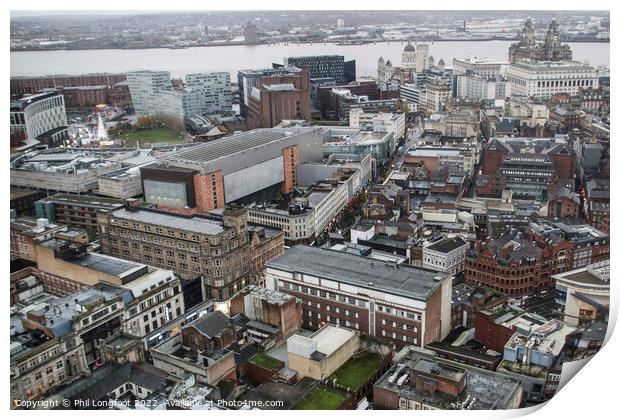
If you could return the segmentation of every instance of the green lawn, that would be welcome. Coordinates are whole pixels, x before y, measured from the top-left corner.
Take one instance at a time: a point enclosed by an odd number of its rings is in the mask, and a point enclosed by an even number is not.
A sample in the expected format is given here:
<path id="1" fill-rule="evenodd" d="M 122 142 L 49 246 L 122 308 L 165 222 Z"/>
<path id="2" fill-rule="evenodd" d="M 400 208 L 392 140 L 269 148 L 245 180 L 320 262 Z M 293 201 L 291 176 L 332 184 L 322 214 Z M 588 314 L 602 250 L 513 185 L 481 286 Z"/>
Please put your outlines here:
<path id="1" fill-rule="evenodd" d="M 356 355 L 355 355 L 331 375 L 328 379 L 331 381 L 336 378 L 336 384 L 346 388 L 350 388 L 352 392 L 355 391 L 366 383 L 371 376 L 375 374 L 381 363 L 381 357 L 380 355 L 367 352 L 362 352 Z"/>
<path id="2" fill-rule="evenodd" d="M 155 128 L 119 135 L 118 137 L 126 141 L 126 146 L 135 146 L 139 140 L 141 146 L 147 143 L 183 143 L 184 141 L 178 131 L 167 128 Z"/>
<path id="3" fill-rule="evenodd" d="M 257 365 L 269 370 L 273 369 L 277 369 L 284 366 L 283 362 L 279 360 L 265 354 L 261 353 L 256 355 L 250 359 L 250 362 Z"/>
<path id="4" fill-rule="evenodd" d="M 346 398 L 346 395 L 337 391 L 319 386 L 317 386 L 292 408 L 296 410 L 329 410 L 338 408 Z"/>

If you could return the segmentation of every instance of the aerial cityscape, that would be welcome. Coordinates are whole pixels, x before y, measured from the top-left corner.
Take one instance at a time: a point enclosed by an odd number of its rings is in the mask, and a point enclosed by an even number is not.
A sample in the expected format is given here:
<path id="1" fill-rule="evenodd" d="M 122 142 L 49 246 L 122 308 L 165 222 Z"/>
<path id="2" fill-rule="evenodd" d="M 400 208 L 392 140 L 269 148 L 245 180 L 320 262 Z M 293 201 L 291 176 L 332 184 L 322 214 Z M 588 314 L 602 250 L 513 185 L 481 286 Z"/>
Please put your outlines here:
<path id="1" fill-rule="evenodd" d="M 11 11 L 10 28 L 10 406 L 11 410 L 170 410 L 507 410 L 534 407 L 551 400 L 570 378 L 571 366 L 592 358 L 605 343 L 610 310 L 610 11 L 413 11 L 49 11 Z"/>

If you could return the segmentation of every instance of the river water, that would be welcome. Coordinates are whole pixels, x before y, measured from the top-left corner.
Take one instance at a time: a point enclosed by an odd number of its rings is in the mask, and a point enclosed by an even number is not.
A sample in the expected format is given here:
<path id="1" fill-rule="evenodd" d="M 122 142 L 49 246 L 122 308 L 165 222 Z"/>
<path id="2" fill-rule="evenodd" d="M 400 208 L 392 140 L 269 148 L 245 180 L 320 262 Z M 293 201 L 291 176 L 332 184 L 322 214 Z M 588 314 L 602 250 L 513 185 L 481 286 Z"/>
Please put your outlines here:
<path id="1" fill-rule="evenodd" d="M 272 63 L 282 63 L 284 57 L 305 55 L 334 54 L 344 55 L 346 60 L 356 59 L 357 77 L 376 76 L 376 64 L 379 57 L 383 56 L 386 61 L 390 59 L 395 66 L 400 65 L 402 51 L 406 43 L 392 42 L 384 43 L 346 46 L 320 43 L 306 44 L 196 47 L 184 49 L 145 49 L 127 50 L 123 49 L 48 51 L 10 52 L 11 76 L 34 76 L 58 74 L 79 74 L 101 72 L 110 72 L 114 73 L 143 69 L 166 70 L 171 72 L 172 77 L 181 77 L 189 73 L 221 71 L 229 71 L 235 82 L 237 70 L 264 67 L 271 67 Z M 482 57 L 500 61 L 508 61 L 508 47 L 512 41 L 452 41 L 431 43 L 430 52 L 437 63 L 443 57 L 447 67 L 451 67 L 452 58 L 473 56 Z M 604 65 L 609 67 L 610 43 L 569 43 L 573 51 L 573 59 L 580 61 L 585 61 L 594 66 Z"/>

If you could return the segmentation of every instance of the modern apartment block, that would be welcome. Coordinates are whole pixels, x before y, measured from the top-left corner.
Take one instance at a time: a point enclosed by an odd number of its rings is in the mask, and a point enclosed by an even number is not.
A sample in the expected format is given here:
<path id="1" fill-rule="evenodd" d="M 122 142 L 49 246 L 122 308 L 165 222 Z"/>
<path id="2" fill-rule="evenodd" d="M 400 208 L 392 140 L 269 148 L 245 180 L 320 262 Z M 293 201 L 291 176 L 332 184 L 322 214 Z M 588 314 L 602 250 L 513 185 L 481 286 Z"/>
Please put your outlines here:
<path id="1" fill-rule="evenodd" d="M 271 199 L 275 192 L 290 193 L 297 184 L 297 167 L 300 162 L 317 161 L 322 160 L 322 140 L 318 128 L 277 128 L 275 129 L 259 129 L 212 141 L 184 150 L 179 151 L 158 159 L 157 164 L 141 167 L 145 201 L 163 207 L 204 211 L 223 207 L 228 203 L 243 199 L 249 202 L 256 196 L 264 196 Z"/>
<path id="2" fill-rule="evenodd" d="M 123 258 L 173 270 L 188 284 L 201 284 L 197 295 L 190 296 L 198 303 L 203 300 L 227 301 L 240 290 L 259 279 L 262 271 L 262 265 L 254 268 L 253 264 L 255 253 L 268 253 L 270 258 L 283 252 L 283 238 L 281 234 L 271 231 L 261 239 L 260 232 L 249 228 L 247 220 L 247 210 L 240 208 L 228 208 L 224 210 L 222 218 L 183 215 L 145 208 L 129 207 L 98 213 L 98 221 L 100 228 L 101 245 L 104 253 Z M 273 241 L 274 246 L 265 246 L 264 241 Z"/>
<path id="3" fill-rule="evenodd" d="M 35 139 L 43 142 L 49 145 L 57 145 L 67 138 L 67 119 L 64 98 L 62 94 L 54 90 L 52 91 L 26 95 L 11 99 L 10 108 L 10 128 L 11 136 L 16 136 L 22 139 Z"/>
<path id="4" fill-rule="evenodd" d="M 230 113 L 232 109 L 232 96 L 230 86 L 230 77 L 228 73 L 200 73 L 187 75 L 184 87 L 180 88 L 173 88 L 169 72 L 145 70 L 127 73 L 127 81 L 134 105 L 136 115 L 165 116 L 173 118 L 177 121 L 182 122 L 184 118 L 199 115 L 218 113 Z"/>
<path id="5" fill-rule="evenodd" d="M 202 111 L 198 114 L 207 114 L 230 113 L 232 109 L 232 96 L 230 74 L 227 72 L 214 72 L 212 73 L 201 73 L 187 74 L 185 80 L 185 86 L 189 91 L 198 93 L 201 101 L 201 105 Z"/>
<path id="6" fill-rule="evenodd" d="M 147 70 L 143 71 L 136 71 L 127 73 L 127 80 L 134 108 L 136 115 L 148 115 L 151 113 L 150 106 L 150 96 L 158 91 L 164 90 L 168 90 L 172 88 L 170 77 L 170 73 L 165 71 L 158 71 Z"/>
<path id="7" fill-rule="evenodd" d="M 288 66 L 293 66 L 301 68 L 305 65 L 309 65 L 310 78 L 332 78 L 339 85 L 345 84 L 355 80 L 355 60 L 345 62 L 344 56 L 338 55 L 318 55 L 314 56 L 284 57 L 284 64 Z M 351 75 L 350 68 L 354 69 Z"/>
<path id="8" fill-rule="evenodd" d="M 266 264 L 265 279 L 267 287 L 299 297 L 303 303 L 303 325 L 309 328 L 317 329 L 328 323 L 358 330 L 363 334 L 376 337 L 399 347 L 410 345 L 422 347 L 431 342 L 443 340 L 450 331 L 452 276 L 446 273 L 379 261 L 347 253 L 305 246 L 296 246 Z"/>

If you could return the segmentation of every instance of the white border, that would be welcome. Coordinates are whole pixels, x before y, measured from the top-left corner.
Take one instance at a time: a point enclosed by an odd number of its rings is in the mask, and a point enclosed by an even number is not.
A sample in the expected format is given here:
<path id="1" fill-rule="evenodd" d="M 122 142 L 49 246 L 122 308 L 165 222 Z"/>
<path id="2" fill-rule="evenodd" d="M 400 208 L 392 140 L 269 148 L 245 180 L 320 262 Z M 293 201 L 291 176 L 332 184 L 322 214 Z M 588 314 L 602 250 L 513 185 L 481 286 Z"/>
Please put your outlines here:
<path id="1" fill-rule="evenodd" d="M 394 0 L 388 3 L 349 0 L 337 2 L 325 0 L 299 1 L 272 0 L 267 3 L 248 0 L 238 0 L 234 2 L 219 2 L 179 0 L 173 2 L 158 0 L 138 3 L 118 0 L 107 0 L 103 2 L 89 2 L 73 0 L 13 1 L 5 6 L 2 33 L 5 47 L 4 74 L 7 97 L 10 72 L 9 61 L 9 8 L 20 10 L 49 10 L 51 6 L 58 10 L 189 10 L 302 10 L 306 9 L 331 10 L 355 9 L 372 10 L 390 9 L 395 10 L 419 9 L 450 10 L 460 9 L 477 10 L 577 10 L 610 10 L 613 38 L 618 31 L 615 11 L 617 3 L 596 0 L 586 1 L 563 0 L 541 1 L 523 0 L 516 2 L 486 2 L 479 0 L 460 1 L 446 0 L 439 2 L 415 2 L 411 0 Z M 513 412 L 447 412 L 443 411 L 429 412 L 366 411 L 363 415 L 369 417 L 387 415 L 396 418 L 428 417 L 439 418 L 511 418 L 529 414 L 530 418 L 611 418 L 615 409 L 615 400 L 618 396 L 616 386 L 619 370 L 616 355 L 620 354 L 620 345 L 616 333 L 609 341 L 602 351 L 544 407 Z M 76 412 L 10 411 L 11 417 L 20 418 L 44 417 L 50 419 L 89 417 L 95 418 L 112 417 L 142 418 L 174 415 L 174 412 L 94 412 L 82 413 Z M 179 412 L 182 417 L 206 418 L 241 418 L 247 416 L 257 417 L 253 411 L 225 411 L 195 412 Z M 612 258 L 612 298 L 610 332 L 614 327 L 617 316 L 619 299 L 618 287 L 615 286 L 618 271 L 616 260 Z M 346 412 L 295 412 L 295 417 L 313 419 L 318 416 L 333 418 L 357 418 L 361 413 L 350 411 Z M 9 412 L 9 384 L 8 369 L 4 368 L 4 383 L 5 409 Z M 271 411 L 260 415 L 286 419 L 292 413 Z M 5 164 L 2 168 L 4 179 L 9 180 L 8 159 L 8 148 L 5 144 Z M 1 219 L 8 234 L 9 208 L 4 205 Z M 610 68 L 617 69 L 619 64 L 614 50 L 610 48 Z M 613 191 L 618 190 L 613 182 L 612 187 L 612 208 L 616 209 L 619 201 Z M 8 345 L 8 317 L 3 320 L 6 329 L 2 337 Z M 7 344 L 0 349 L 7 364 L 9 356 Z M 9 100 L 2 102 L 4 116 L 8 114 Z M 6 240 L 2 245 L 8 262 L 9 244 Z M 9 185 L 7 181 L 1 185 L 4 196 L 8 194 Z M 618 96 L 612 88 L 612 102 L 619 105 Z M 612 179 L 617 179 L 618 171 L 612 163 Z M 8 133 L 8 118 L 4 118 L 4 133 Z M 612 243 L 616 226 L 615 220 L 612 224 Z M 616 106 L 612 106 L 612 115 L 617 115 Z M 4 305 L 8 306 L 8 300 L 5 293 Z"/>

